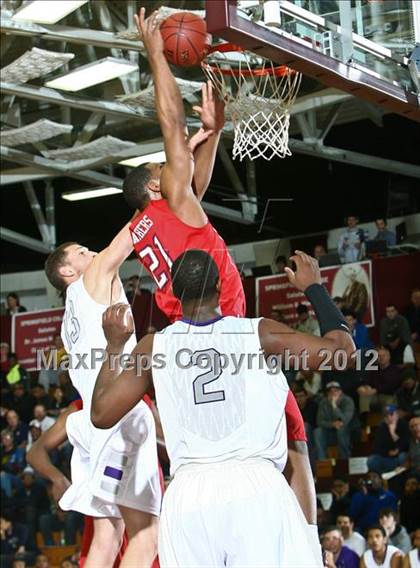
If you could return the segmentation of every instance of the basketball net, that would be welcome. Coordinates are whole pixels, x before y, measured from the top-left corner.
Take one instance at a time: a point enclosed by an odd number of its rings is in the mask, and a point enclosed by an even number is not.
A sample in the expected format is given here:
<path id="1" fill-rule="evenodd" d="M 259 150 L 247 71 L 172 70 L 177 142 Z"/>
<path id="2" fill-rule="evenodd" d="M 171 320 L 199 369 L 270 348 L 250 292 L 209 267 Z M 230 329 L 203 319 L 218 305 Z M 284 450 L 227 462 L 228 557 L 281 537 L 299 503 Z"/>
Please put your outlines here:
<path id="1" fill-rule="evenodd" d="M 220 98 L 225 101 L 225 110 L 227 117 L 231 119 L 234 130 L 233 158 L 239 157 L 241 161 L 245 158 L 252 160 L 261 157 L 269 161 L 275 156 L 282 158 L 291 155 L 288 145 L 289 139 L 290 110 L 297 96 L 301 80 L 301 74 L 285 66 L 276 66 L 270 61 L 230 44 L 223 44 L 215 48 L 202 64 L 202 68 L 215 87 Z"/>

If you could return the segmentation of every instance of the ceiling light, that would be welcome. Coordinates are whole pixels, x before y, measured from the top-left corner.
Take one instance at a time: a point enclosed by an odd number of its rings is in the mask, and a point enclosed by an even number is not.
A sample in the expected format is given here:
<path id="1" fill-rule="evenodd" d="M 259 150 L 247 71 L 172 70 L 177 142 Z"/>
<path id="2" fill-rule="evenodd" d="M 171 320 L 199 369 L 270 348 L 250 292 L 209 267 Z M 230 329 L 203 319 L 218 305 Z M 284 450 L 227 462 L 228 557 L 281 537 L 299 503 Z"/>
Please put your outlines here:
<path id="1" fill-rule="evenodd" d="M 164 151 L 156 152 L 123 160 L 119 164 L 126 166 L 132 167 L 136 167 L 145 163 L 159 163 L 166 162 L 166 155 Z"/>
<path id="2" fill-rule="evenodd" d="M 107 196 L 122 193 L 122 189 L 113 187 L 108 187 L 104 188 L 96 188 L 89 190 L 82 190 L 62 193 L 62 198 L 68 201 L 77 201 L 95 198 Z"/>
<path id="3" fill-rule="evenodd" d="M 1 81 L 16 83 L 24 83 L 32 79 L 46 75 L 64 65 L 74 58 L 74 54 L 48 51 L 34 47 L 25 53 L 17 59 L 5 67 L 1 69 L 0 74 Z"/>
<path id="4" fill-rule="evenodd" d="M 24 144 L 41 142 L 63 134 L 70 133 L 74 126 L 65 124 L 64 125 L 45 119 L 41 119 L 23 127 L 7 130 L 3 130 L 0 132 L 2 144 L 6 146 L 12 147 Z"/>
<path id="5" fill-rule="evenodd" d="M 47 82 L 45 86 L 73 92 L 79 91 L 88 87 L 114 79 L 138 70 L 138 65 L 123 59 L 119 59 L 107 57 L 96 62 L 82 66 L 67 74 Z"/>
<path id="6" fill-rule="evenodd" d="M 88 0 L 69 0 L 61 1 L 39 0 L 30 2 L 16 12 L 12 18 L 15 20 L 21 20 L 47 24 L 53 24 L 62 19 L 75 10 L 88 2 Z"/>

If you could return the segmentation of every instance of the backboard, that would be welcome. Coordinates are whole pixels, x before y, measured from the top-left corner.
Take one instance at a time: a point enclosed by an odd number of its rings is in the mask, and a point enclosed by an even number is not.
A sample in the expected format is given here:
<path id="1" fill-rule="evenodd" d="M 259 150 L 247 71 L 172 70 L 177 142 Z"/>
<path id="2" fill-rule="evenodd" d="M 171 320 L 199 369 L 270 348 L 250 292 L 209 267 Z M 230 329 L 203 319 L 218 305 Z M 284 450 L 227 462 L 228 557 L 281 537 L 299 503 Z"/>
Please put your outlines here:
<path id="1" fill-rule="evenodd" d="M 206 16 L 208 31 L 215 36 L 236 44 L 280 64 L 284 64 L 325 85 L 338 88 L 364 100 L 379 105 L 390 111 L 420 122 L 420 106 L 418 70 L 410 61 L 410 56 L 420 39 L 420 1 L 382 0 L 206 0 Z"/>

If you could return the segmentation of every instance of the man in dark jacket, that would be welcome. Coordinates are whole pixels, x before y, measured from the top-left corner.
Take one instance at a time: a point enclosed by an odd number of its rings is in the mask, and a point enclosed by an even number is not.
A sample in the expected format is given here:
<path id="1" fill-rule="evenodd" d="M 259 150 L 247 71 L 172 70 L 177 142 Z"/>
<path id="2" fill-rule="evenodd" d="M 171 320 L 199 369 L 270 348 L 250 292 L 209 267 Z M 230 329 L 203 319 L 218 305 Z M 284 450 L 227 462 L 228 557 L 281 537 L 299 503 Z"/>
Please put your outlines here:
<path id="1" fill-rule="evenodd" d="M 374 454 L 369 457 L 367 462 L 369 469 L 382 473 L 389 472 L 402 465 L 405 461 L 410 441 L 410 434 L 408 425 L 406 421 L 399 418 L 396 406 L 392 404 L 385 406 L 384 419 L 379 425 L 374 438 Z"/>

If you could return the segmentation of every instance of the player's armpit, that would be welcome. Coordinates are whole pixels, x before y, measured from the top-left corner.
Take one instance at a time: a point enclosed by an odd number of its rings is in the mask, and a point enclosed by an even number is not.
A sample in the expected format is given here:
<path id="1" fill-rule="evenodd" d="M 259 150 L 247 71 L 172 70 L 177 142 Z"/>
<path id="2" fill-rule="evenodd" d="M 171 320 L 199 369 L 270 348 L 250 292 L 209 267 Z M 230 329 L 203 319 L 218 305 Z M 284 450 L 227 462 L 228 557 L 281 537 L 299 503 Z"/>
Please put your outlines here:
<path id="1" fill-rule="evenodd" d="M 355 347 L 351 336 L 347 331 L 335 330 L 330 331 L 321 337 L 313 336 L 298 332 L 286 325 L 269 319 L 263 318 L 259 324 L 259 333 L 261 346 L 267 356 L 272 355 L 279 355 L 286 359 L 289 357 L 297 356 L 303 367 L 312 370 L 317 370 L 321 364 L 325 361 L 326 353 L 332 353 L 331 364 L 334 360 L 333 356 L 336 351 L 341 350 L 346 358 L 347 367 L 352 365 L 352 355 L 355 351 Z"/>
<path id="2" fill-rule="evenodd" d="M 111 428 L 130 411 L 143 397 L 149 390 L 152 384 L 152 373 L 150 365 L 144 365 L 145 361 L 152 362 L 153 335 L 148 335 L 143 338 L 132 352 L 129 364 L 123 363 L 127 368 L 120 373 L 119 361 L 121 361 L 122 349 L 114 349 L 108 342 L 107 351 L 107 358 L 104 362 L 97 378 L 93 394 L 91 412 L 91 420 L 95 427 L 102 429 Z"/>

